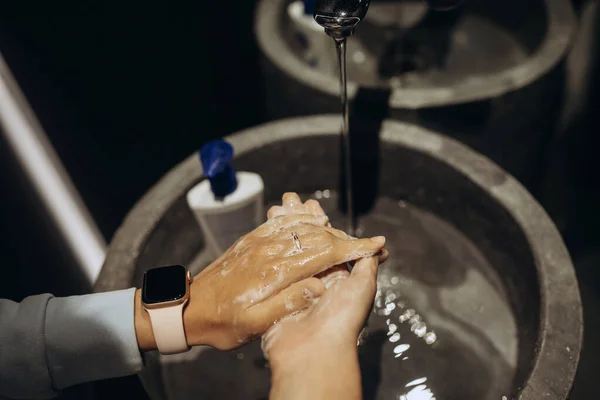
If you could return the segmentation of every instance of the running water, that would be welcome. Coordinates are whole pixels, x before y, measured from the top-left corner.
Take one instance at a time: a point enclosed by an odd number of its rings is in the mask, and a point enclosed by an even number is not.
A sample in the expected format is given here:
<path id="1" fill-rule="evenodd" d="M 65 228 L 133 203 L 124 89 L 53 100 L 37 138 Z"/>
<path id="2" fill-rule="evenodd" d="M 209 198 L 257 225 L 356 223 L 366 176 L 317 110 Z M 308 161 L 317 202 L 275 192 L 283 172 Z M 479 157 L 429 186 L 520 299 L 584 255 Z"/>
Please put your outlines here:
<path id="1" fill-rule="evenodd" d="M 346 231 L 350 236 L 355 236 L 356 232 L 356 221 L 354 213 L 353 201 L 352 178 L 350 145 L 349 118 L 349 108 L 347 96 L 346 58 L 346 37 L 342 38 L 334 38 L 337 52 L 340 74 L 340 90 L 342 110 L 342 117 L 343 121 L 342 128 L 343 156 L 344 175 L 346 187 Z"/>
<path id="2" fill-rule="evenodd" d="M 336 48 L 340 73 L 340 89 L 343 123 L 342 129 L 343 155 L 344 160 L 343 164 L 346 187 L 346 230 L 349 235 L 355 236 L 355 220 L 353 200 L 349 127 L 346 68 L 346 38 L 354 34 L 355 28 L 365 17 L 371 0 L 317 0 L 313 3 L 312 12 L 315 22 L 324 28 L 324 33 L 333 38 Z"/>

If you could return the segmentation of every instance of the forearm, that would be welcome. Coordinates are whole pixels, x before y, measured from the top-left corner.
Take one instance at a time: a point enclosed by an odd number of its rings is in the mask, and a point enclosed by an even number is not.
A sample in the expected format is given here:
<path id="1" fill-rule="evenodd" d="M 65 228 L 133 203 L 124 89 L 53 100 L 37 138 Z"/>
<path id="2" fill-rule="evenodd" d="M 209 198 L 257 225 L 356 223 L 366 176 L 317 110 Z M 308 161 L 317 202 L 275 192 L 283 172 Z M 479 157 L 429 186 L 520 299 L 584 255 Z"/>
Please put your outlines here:
<path id="1" fill-rule="evenodd" d="M 137 342 L 140 350 L 145 351 L 155 350 L 157 348 L 153 332 L 149 315 L 143 308 L 141 297 L 141 290 L 137 289 L 135 293 L 134 306 L 134 323 Z"/>
<path id="2" fill-rule="evenodd" d="M 0 398 L 47 398 L 57 395 L 57 391 L 53 388 L 51 376 L 46 361 L 46 347 L 44 335 L 45 320 L 47 305 L 52 296 L 48 294 L 27 297 L 21 303 L 0 299 Z"/>
<path id="3" fill-rule="evenodd" d="M 50 294 L 29 297 L 18 303 L 0 299 L 0 397 L 19 398 L 47 398 L 57 395 L 61 389 L 79 383 L 137 373 L 143 366 L 134 328 L 134 289 L 120 291 L 62 298 L 53 298 Z"/>
<path id="4" fill-rule="evenodd" d="M 134 289 L 53 299 L 48 302 L 45 329 L 46 353 L 49 368 L 55 388 L 60 389 L 84 382 L 133 374 L 142 369 L 142 360 L 135 334 L 134 321 Z"/>
<path id="5" fill-rule="evenodd" d="M 350 344 L 327 348 L 315 348 L 308 352 L 299 352 L 288 357 L 282 357 L 277 361 L 272 361 L 272 386 L 269 400 L 339 399 L 360 400 L 362 396 L 361 389 L 361 379 L 356 345 Z"/>

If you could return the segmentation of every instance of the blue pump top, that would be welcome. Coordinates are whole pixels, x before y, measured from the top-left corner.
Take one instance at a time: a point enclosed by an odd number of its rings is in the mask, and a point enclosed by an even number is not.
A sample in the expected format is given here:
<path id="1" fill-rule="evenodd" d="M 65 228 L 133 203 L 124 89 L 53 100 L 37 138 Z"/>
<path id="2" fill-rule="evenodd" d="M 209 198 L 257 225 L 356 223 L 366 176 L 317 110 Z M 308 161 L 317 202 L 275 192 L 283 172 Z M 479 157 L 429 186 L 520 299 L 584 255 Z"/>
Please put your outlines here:
<path id="1" fill-rule="evenodd" d="M 314 11 L 316 0 L 304 0 L 304 13 L 307 15 L 312 15 Z"/>
<path id="2" fill-rule="evenodd" d="M 200 159 L 205 175 L 210 181 L 212 191 L 216 199 L 221 199 L 235 191 L 237 187 L 236 171 L 230 163 L 233 156 L 233 147 L 227 142 L 223 140 L 215 140 L 207 143 L 200 149 Z"/>

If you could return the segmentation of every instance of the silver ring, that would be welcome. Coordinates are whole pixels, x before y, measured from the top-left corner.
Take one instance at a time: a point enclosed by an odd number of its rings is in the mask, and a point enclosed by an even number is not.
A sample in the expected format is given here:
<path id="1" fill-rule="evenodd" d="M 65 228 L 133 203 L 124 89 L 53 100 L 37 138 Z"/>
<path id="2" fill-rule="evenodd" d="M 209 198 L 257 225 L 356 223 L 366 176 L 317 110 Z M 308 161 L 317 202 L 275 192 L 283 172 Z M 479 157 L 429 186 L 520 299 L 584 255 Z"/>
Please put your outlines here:
<path id="1" fill-rule="evenodd" d="M 296 232 L 292 232 L 292 237 L 295 249 L 298 250 L 302 250 L 301 242 L 300 241 L 297 233 Z"/>

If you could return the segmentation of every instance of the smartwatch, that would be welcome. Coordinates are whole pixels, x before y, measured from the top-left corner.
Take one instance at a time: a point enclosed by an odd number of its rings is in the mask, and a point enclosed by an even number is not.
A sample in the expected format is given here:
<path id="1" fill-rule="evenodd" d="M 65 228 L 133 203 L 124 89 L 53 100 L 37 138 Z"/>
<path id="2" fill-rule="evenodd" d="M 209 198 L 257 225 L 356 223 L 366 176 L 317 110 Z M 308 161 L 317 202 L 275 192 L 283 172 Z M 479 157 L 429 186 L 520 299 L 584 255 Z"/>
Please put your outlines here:
<path id="1" fill-rule="evenodd" d="M 182 265 L 174 265 L 150 269 L 144 274 L 142 290 L 142 305 L 149 315 L 155 339 L 160 354 L 172 354 L 181 353 L 189 350 L 185 334 L 183 319 L 183 311 L 190 298 L 190 286 L 192 279 L 190 272 Z"/>

